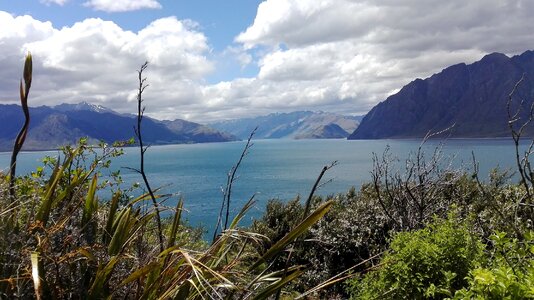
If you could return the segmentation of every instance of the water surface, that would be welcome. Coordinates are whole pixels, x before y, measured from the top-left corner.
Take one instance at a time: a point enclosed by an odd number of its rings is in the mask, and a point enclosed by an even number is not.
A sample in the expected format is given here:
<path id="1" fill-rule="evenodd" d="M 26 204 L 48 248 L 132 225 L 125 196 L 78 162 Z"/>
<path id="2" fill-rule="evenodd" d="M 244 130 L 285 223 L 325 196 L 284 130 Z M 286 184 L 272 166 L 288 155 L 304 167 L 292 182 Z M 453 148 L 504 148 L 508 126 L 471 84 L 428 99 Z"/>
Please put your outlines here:
<path id="1" fill-rule="evenodd" d="M 402 161 L 412 152 L 416 151 L 420 144 L 420 140 L 370 140 L 363 141 L 333 140 L 256 140 L 237 173 L 238 179 L 233 188 L 231 209 L 235 213 L 254 194 L 257 201 L 255 208 L 249 213 L 245 222 L 249 223 L 251 219 L 262 214 L 268 199 L 277 198 L 284 200 L 292 199 L 298 195 L 306 198 L 322 168 L 334 161 L 338 162 L 336 166 L 327 172 L 323 181 L 328 181 L 316 193 L 324 195 L 348 191 L 352 186 L 359 187 L 364 183 L 369 182 L 372 168 L 372 152 L 381 154 L 388 145 L 391 152 Z M 150 147 L 146 153 L 145 168 L 153 187 L 166 186 L 163 191 L 167 193 L 178 193 L 184 198 L 188 221 L 195 225 L 204 224 L 209 230 L 215 222 L 222 198 L 222 188 L 225 184 L 227 173 L 237 161 L 244 146 L 244 142 L 154 146 Z M 443 151 L 446 157 L 453 157 L 453 165 L 472 170 L 472 152 L 479 163 L 482 177 L 487 177 L 488 172 L 497 166 L 503 169 L 514 167 L 514 148 L 511 139 L 455 139 L 444 142 Z M 123 167 L 138 167 L 138 148 L 125 148 L 125 155 L 113 161 L 112 169 L 120 168 L 123 178 L 127 184 L 143 181 L 138 174 Z M 43 157 L 58 155 L 57 151 L 19 153 L 18 174 L 26 174 L 36 169 L 41 163 Z M 0 153 L 0 168 L 5 170 L 9 164 L 10 153 Z M 427 141 L 424 147 L 428 157 L 440 141 Z M 172 197 L 165 205 L 174 206 L 178 197 Z"/>

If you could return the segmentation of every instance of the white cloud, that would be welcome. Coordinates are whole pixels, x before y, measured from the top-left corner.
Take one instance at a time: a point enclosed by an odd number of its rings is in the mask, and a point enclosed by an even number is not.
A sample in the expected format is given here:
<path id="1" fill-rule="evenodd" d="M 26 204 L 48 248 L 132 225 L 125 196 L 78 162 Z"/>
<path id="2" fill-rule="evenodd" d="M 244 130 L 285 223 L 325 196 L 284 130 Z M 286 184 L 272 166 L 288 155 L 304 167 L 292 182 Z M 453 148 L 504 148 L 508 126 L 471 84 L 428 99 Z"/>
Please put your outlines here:
<path id="1" fill-rule="evenodd" d="M 462 62 L 470 63 L 481 58 L 485 54 L 497 51 L 512 55 L 531 49 L 534 36 L 534 26 L 529 12 L 534 11 L 534 2 L 523 0 L 505 1 L 497 0 L 451 1 L 431 0 L 425 1 L 405 0 L 267 0 L 260 4 L 254 23 L 234 39 L 250 52 L 260 51 L 265 52 L 257 62 L 260 69 L 254 85 L 268 86 L 270 97 L 266 99 L 251 97 L 251 106 L 260 107 L 260 101 L 268 101 L 279 109 L 289 110 L 295 103 L 309 109 L 319 108 L 334 111 L 353 113 L 361 113 L 417 77 L 427 77 L 450 65 Z"/>
<path id="2" fill-rule="evenodd" d="M 137 82 L 136 70 L 146 60 L 150 61 L 146 73 L 150 85 L 146 92 L 147 113 L 158 117 L 163 116 L 173 117 L 168 112 L 168 108 L 182 105 L 187 106 L 194 99 L 198 99 L 199 81 L 213 69 L 213 65 L 204 54 L 209 51 L 206 38 L 203 34 L 190 29 L 181 21 L 173 17 L 156 20 L 138 32 L 127 31 L 112 22 L 99 19 L 87 19 L 72 26 L 55 30 L 50 23 L 38 21 L 28 16 L 14 17 L 6 13 L 0 13 L 0 26 L 11 30 L 0 32 L 0 40 L 3 50 L 0 54 L 0 64 L 5 66 L 0 76 L 0 102 L 17 102 L 17 84 L 21 73 L 23 56 L 26 51 L 31 51 L 34 59 L 34 79 L 30 97 L 31 106 L 46 105 L 54 105 L 64 102 L 74 103 L 85 101 L 103 105 L 122 112 L 134 112 L 135 108 L 133 104 Z"/>
<path id="3" fill-rule="evenodd" d="M 229 56 L 234 59 L 240 64 L 241 68 L 244 68 L 253 62 L 253 57 L 241 47 L 234 47 L 230 46 L 225 49 L 222 54 L 224 56 Z"/>
<path id="4" fill-rule="evenodd" d="M 11 100 L 11 102 L 16 102 L 12 99 L 18 99 L 18 84 L 21 74 L 24 56 L 24 51 L 23 46 L 25 43 L 42 40 L 54 34 L 56 31 L 50 22 L 41 22 L 35 21 L 31 16 L 23 16 L 14 18 L 11 14 L 0 11 L 0 28 L 4 28 L 0 32 L 0 45 L 2 49 L 0 52 L 0 65 L 2 65 L 2 71 L 0 74 L 0 89 L 2 93 L 0 96 L 4 100 Z"/>
<path id="5" fill-rule="evenodd" d="M 40 2 L 46 5 L 56 4 L 57 5 L 62 6 L 68 2 L 70 0 L 40 0 Z"/>
<path id="6" fill-rule="evenodd" d="M 154 0 L 90 0 L 84 3 L 85 6 L 93 8 L 93 9 L 108 12 L 122 12 L 138 10 L 143 9 L 160 9 L 162 6 L 158 1 Z"/>
<path id="7" fill-rule="evenodd" d="M 203 122 L 218 119 L 248 116 L 272 112 L 307 109 L 351 113 L 365 113 L 374 105 L 417 77 L 427 77 L 452 64 L 479 60 L 485 54 L 496 51 L 512 55 L 533 48 L 534 26 L 530 15 L 534 8 L 534 1 L 520 0 L 425 1 L 407 0 L 266 0 L 260 4 L 254 23 L 236 37 L 237 44 L 229 45 L 222 55 L 212 54 L 206 37 L 195 22 L 170 18 L 156 20 L 138 32 L 125 31 L 115 23 L 98 19 L 89 19 L 61 29 L 55 28 L 48 22 L 40 22 L 28 16 L 15 17 L 0 11 L 0 46 L 0 63 L 3 67 L 0 76 L 0 101 L 15 102 L 24 51 L 31 50 L 34 55 L 36 76 L 30 100 L 34 106 L 45 104 L 52 105 L 64 102 L 90 101 L 124 112 L 132 112 L 136 81 L 135 71 L 144 60 L 149 60 L 150 64 L 146 74 L 150 85 L 146 92 L 147 113 L 158 118 L 186 118 Z M 256 64 L 259 72 L 250 78 L 231 78 L 216 84 L 207 84 L 205 80 L 217 64 L 207 57 L 215 57 L 227 63 L 238 63 L 250 70 L 250 65 Z"/>
<path id="8" fill-rule="evenodd" d="M 250 48 L 259 43 L 273 45 L 283 43 L 290 46 L 308 44 L 313 44 L 320 40 L 324 42 L 336 40 L 362 32 L 374 25 L 368 23 L 367 15 L 375 13 L 376 9 L 370 8 L 355 1 L 344 0 L 268 0 L 261 3 L 258 8 L 258 12 L 253 25 L 236 37 L 237 41 L 243 43 L 245 47 Z"/>

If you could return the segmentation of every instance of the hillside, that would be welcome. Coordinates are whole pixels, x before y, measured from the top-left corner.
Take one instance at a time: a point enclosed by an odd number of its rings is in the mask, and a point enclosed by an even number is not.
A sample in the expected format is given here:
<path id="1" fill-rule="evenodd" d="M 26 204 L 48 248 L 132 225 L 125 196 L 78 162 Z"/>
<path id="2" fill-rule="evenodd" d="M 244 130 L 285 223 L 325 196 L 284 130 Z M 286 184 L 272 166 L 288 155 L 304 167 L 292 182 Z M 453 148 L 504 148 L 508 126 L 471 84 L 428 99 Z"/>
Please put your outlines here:
<path id="1" fill-rule="evenodd" d="M 90 142 L 96 142 L 102 140 L 108 143 L 116 141 L 127 140 L 134 136 L 133 129 L 136 123 L 136 117 L 132 115 L 123 115 L 101 106 L 96 106 L 85 103 L 78 104 L 63 104 L 53 107 L 45 106 L 30 108 L 31 122 L 26 142 L 23 148 L 25 150 L 32 150 L 53 149 L 63 145 L 75 143 L 81 137 L 88 137 Z M 216 130 L 200 124 L 181 120 L 167 121 L 160 121 L 145 117 L 142 126 L 144 142 L 151 144 L 191 143 L 214 142 L 220 142 L 236 140 L 234 136 Z M 0 105 L 0 115 L 3 125 L 0 129 L 0 151 L 8 151 L 12 149 L 13 142 L 23 122 L 23 114 L 19 105 Z M 176 124 L 188 124 L 180 126 Z"/>
<path id="2" fill-rule="evenodd" d="M 534 51 L 529 51 L 511 58 L 499 53 L 493 53 L 486 56 L 479 61 L 469 65 L 463 63 L 451 66 L 426 79 L 417 79 L 406 85 L 396 94 L 390 96 L 384 101 L 375 106 L 365 117 L 357 129 L 350 135 L 348 139 L 369 139 L 422 137 L 429 131 L 437 132 L 456 124 L 450 133 L 451 137 L 479 138 L 486 137 L 505 137 L 510 136 L 506 106 L 509 94 L 518 80 L 525 74 L 525 80 L 518 89 L 516 102 L 521 97 L 525 99 L 524 108 L 521 116 L 525 119 L 534 98 Z M 528 128 L 525 134 L 533 135 L 533 128 Z"/>
<path id="3" fill-rule="evenodd" d="M 304 111 L 299 111 L 288 113 L 275 113 L 259 117 L 238 119 L 213 123 L 209 125 L 221 131 L 228 132 L 242 139 L 246 138 L 255 127 L 259 127 L 256 133 L 257 138 L 273 139 L 280 138 L 305 139 L 324 138 L 346 138 L 358 125 L 361 117 L 344 116 L 331 113 Z"/>

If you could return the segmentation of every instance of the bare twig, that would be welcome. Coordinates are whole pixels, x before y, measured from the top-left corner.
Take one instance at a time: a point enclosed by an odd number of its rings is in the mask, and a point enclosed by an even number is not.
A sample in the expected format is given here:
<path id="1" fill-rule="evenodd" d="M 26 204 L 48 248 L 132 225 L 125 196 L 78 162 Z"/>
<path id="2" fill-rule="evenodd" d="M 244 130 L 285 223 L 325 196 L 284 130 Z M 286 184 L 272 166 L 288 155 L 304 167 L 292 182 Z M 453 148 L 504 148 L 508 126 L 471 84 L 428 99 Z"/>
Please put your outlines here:
<path id="1" fill-rule="evenodd" d="M 145 62 L 138 71 L 138 82 L 139 82 L 137 98 L 138 107 L 137 120 L 137 127 L 134 128 L 134 131 L 139 143 L 140 155 L 140 169 L 135 171 L 141 174 L 146 187 L 152 200 L 156 215 L 156 219 L 158 230 L 159 246 L 161 253 L 164 249 L 163 233 L 160 214 L 159 209 L 159 205 L 157 201 L 153 191 L 150 185 L 144 169 L 144 155 L 148 148 L 148 146 L 144 146 L 142 138 L 142 133 L 141 126 L 145 108 L 142 104 L 143 100 L 142 95 L 144 91 L 148 86 L 146 83 L 146 78 L 143 78 L 142 72 L 148 67 L 148 62 Z"/>
<path id="2" fill-rule="evenodd" d="M 521 231 L 515 223 L 515 220 L 517 220 L 517 209 L 515 213 L 516 217 L 512 221 L 510 218 L 506 217 L 502 210 L 502 208 L 498 205 L 496 200 L 494 194 L 488 191 L 480 180 L 479 175 L 479 164 L 476 159 L 474 152 L 472 152 L 472 158 L 474 171 L 472 177 L 475 181 L 477 185 L 479 192 L 483 195 L 484 199 L 490 200 L 492 201 L 486 201 L 486 206 L 490 208 L 499 218 L 503 222 L 509 225 L 518 237 L 521 237 L 522 235 Z"/>
<path id="3" fill-rule="evenodd" d="M 517 109 L 512 113 L 512 106 L 514 97 L 520 85 L 525 79 L 524 73 L 520 79 L 514 86 L 508 97 L 507 105 L 508 123 L 509 128 L 511 133 L 515 148 L 515 156 L 516 162 L 521 179 L 520 178 L 520 182 L 524 187 L 527 196 L 530 200 L 532 196 L 531 194 L 529 185 L 527 181 L 527 176 L 525 168 L 525 162 L 529 162 L 528 161 L 529 152 L 525 153 L 525 157 L 521 160 L 520 153 L 520 147 L 519 145 L 522 134 L 527 125 L 531 123 L 533 118 L 534 108 L 534 102 L 530 108 L 530 112 L 527 120 L 520 124 L 518 129 L 516 125 L 521 119 L 520 115 L 522 107 L 524 103 L 524 99 L 521 100 Z"/>
<path id="4" fill-rule="evenodd" d="M 330 165 L 326 166 L 324 166 L 319 175 L 311 190 L 306 202 L 305 205 L 304 214 L 303 212 L 302 220 L 303 220 L 308 216 L 313 196 L 321 180 L 325 173 L 332 168 L 337 165 L 337 161 L 333 161 Z"/>
<path id="5" fill-rule="evenodd" d="M 435 133 L 428 132 L 425 136 L 415 152 L 411 152 L 405 163 L 405 169 L 403 175 L 398 171 L 392 172 L 391 165 L 395 160 L 390 157 L 388 145 L 381 157 L 373 152 L 373 169 L 371 173 L 374 192 L 376 193 L 376 199 L 386 217 L 391 221 L 391 225 L 397 230 L 401 230 L 421 228 L 430 217 L 435 214 L 440 215 L 447 211 L 449 204 L 441 195 L 445 188 L 453 185 L 458 176 L 454 176 L 455 173 L 442 168 L 442 151 L 443 143 L 438 144 L 428 159 L 425 157 L 424 144 L 430 139 L 438 135 L 449 132 L 455 125 Z"/>
<path id="6" fill-rule="evenodd" d="M 383 153 L 382 161 L 380 161 L 376 153 L 373 153 L 373 170 L 371 173 L 373 180 L 373 185 L 374 189 L 377 194 L 377 199 L 386 216 L 398 226 L 400 227 L 401 225 L 390 213 L 390 209 L 386 205 L 385 201 L 381 195 L 381 180 L 384 175 L 387 183 L 388 174 L 383 174 L 383 169 L 388 168 L 389 162 L 386 157 L 389 150 L 389 145 Z M 393 196 L 389 193 L 389 189 L 386 189 L 391 200 L 393 199 Z"/>
<path id="7" fill-rule="evenodd" d="M 259 127 L 255 127 L 252 131 L 249 136 L 238 161 L 230 170 L 227 175 L 227 181 L 225 189 L 223 191 L 223 198 L 216 226 L 213 237 L 213 242 L 215 242 L 218 232 L 218 231 L 222 224 L 222 218 L 225 207 L 226 207 L 225 219 L 224 226 L 222 230 L 226 230 L 228 226 L 229 214 L 231 198 L 232 188 L 233 184 L 237 179 L 236 174 L 244 158 L 248 153 L 251 147 L 253 146 L 252 139 L 254 135 L 258 128 Z"/>

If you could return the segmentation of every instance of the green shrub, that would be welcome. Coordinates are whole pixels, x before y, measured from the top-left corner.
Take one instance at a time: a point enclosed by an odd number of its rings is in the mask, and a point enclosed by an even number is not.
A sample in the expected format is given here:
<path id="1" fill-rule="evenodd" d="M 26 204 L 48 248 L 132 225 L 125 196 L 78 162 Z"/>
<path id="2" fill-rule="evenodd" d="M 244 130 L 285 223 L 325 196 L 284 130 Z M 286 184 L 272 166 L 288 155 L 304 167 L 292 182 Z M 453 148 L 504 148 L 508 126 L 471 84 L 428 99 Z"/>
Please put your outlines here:
<path id="1" fill-rule="evenodd" d="M 332 209 L 315 225 L 310 230 L 299 243 L 295 244 L 295 250 L 290 261 L 293 264 L 309 266 L 308 270 L 297 280 L 292 284 L 295 290 L 302 292 L 314 287 L 345 270 L 385 250 L 387 246 L 388 233 L 392 226 L 390 220 L 385 216 L 377 202 L 369 185 L 365 185 L 358 192 L 353 188 L 346 193 L 328 197 L 327 200 L 334 200 Z M 302 213 L 303 209 L 300 199 L 296 198 L 285 203 L 279 200 L 270 200 L 261 219 L 254 221 L 252 231 L 259 233 L 268 237 L 272 243 L 280 239 L 294 224 Z M 320 298 L 337 296 L 344 298 L 347 296 L 342 285 L 332 285 L 315 295 Z M 283 269 L 286 261 L 285 257 L 281 257 L 273 267 Z M 316 206 L 324 200 L 320 197 L 314 197 L 312 207 Z M 358 271 L 365 269 L 365 265 L 353 270 Z"/>
<path id="2" fill-rule="evenodd" d="M 534 299 L 534 232 L 530 231 L 525 235 L 523 240 L 521 241 L 516 238 L 510 238 L 504 233 L 496 233 L 490 237 L 492 243 L 491 251 L 488 252 L 488 263 L 486 267 L 477 268 L 471 271 L 468 278 L 468 286 L 456 292 L 453 299 L 510 299 L 514 300 L 525 299 Z"/>
<path id="3" fill-rule="evenodd" d="M 353 299 L 440 299 L 452 296 L 456 290 L 463 288 L 468 283 L 466 278 L 471 270 L 480 265 L 483 254 L 483 244 L 470 233 L 468 224 L 464 222 L 460 223 L 456 216 L 452 215 L 446 220 L 436 219 L 433 223 L 423 229 L 411 232 L 403 232 L 395 234 L 390 246 L 390 250 L 383 258 L 379 266 L 361 279 L 357 278 L 349 281 L 349 290 Z"/>
<path id="4" fill-rule="evenodd" d="M 298 197 L 285 203 L 277 199 L 272 199 L 268 201 L 265 212 L 261 218 L 253 222 L 251 229 L 268 237 L 271 242 L 275 242 L 279 240 L 296 225 L 302 216 L 304 209 L 300 202 L 300 198 Z M 270 244 L 263 245 L 267 248 Z"/>

